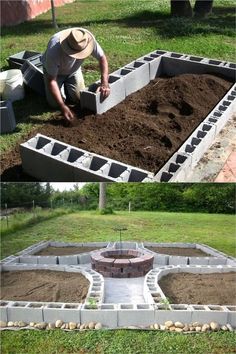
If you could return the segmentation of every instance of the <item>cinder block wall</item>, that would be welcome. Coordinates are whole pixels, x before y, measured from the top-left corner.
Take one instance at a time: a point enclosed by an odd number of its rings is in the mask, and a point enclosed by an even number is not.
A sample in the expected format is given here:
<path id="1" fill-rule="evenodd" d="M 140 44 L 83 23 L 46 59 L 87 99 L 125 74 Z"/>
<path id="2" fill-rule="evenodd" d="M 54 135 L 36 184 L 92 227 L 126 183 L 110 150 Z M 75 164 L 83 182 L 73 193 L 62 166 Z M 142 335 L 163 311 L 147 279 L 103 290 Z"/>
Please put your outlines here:
<path id="1" fill-rule="evenodd" d="M 51 0 L 5 0 L 0 2 L 1 10 L 1 26 L 10 26 L 18 24 L 36 17 L 42 13 L 46 12 L 51 9 Z M 54 0 L 54 7 L 64 6 L 67 2 L 68 4 L 76 0 Z"/>

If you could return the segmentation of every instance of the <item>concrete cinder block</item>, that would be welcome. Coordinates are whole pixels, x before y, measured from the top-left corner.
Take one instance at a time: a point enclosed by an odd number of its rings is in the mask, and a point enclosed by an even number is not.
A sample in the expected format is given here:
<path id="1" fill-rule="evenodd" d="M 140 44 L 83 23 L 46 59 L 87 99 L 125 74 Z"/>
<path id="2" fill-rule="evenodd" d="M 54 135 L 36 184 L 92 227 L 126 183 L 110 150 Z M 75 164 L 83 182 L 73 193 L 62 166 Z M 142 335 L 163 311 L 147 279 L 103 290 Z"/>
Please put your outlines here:
<path id="1" fill-rule="evenodd" d="M 167 255 L 159 254 L 155 254 L 154 258 L 154 262 L 155 266 L 160 265 L 168 265 L 169 263 L 169 256 Z"/>
<path id="2" fill-rule="evenodd" d="M 89 309 L 88 305 L 84 304 L 82 307 L 81 312 L 81 323 L 88 323 L 92 321 L 102 323 L 102 325 L 111 328 L 116 328 L 117 326 L 118 320 L 117 309 L 117 305 L 115 304 L 104 304 L 98 309 Z"/>
<path id="3" fill-rule="evenodd" d="M 37 257 L 38 261 L 38 264 L 56 264 L 54 265 L 58 264 L 58 261 L 57 256 L 39 256 Z"/>
<path id="4" fill-rule="evenodd" d="M 216 306 L 218 307 L 212 306 L 213 311 L 210 309 L 211 305 L 191 305 L 193 311 L 192 312 L 192 322 L 198 322 L 203 324 L 205 323 L 209 323 L 213 321 L 217 322 L 221 325 L 227 324 L 228 314 L 227 312 L 223 310 L 221 306 Z M 215 309 L 219 307 L 219 310 Z"/>
<path id="5" fill-rule="evenodd" d="M 156 78 L 161 70 L 160 71 L 161 57 L 162 54 L 159 54 L 155 52 L 151 52 L 153 53 L 150 53 L 137 59 L 137 61 L 140 61 L 147 62 L 149 66 L 149 79 L 152 80 Z"/>
<path id="6" fill-rule="evenodd" d="M 183 264 L 187 265 L 188 263 L 188 257 L 180 256 L 169 256 L 169 265 L 183 265 Z"/>
<path id="7" fill-rule="evenodd" d="M 87 90 L 82 90 L 80 93 L 80 99 L 81 107 L 89 109 L 97 114 L 101 114 L 105 112 L 125 99 L 125 88 L 123 78 L 119 76 L 113 75 L 109 75 L 108 81 L 110 86 L 110 95 L 104 100 L 101 99 L 100 92 L 96 92 L 97 88 L 100 86 L 100 82 L 96 82 L 96 83 L 91 85 Z"/>
<path id="8" fill-rule="evenodd" d="M 11 55 L 7 58 L 7 60 L 11 69 L 21 69 L 22 66 L 26 60 L 31 59 L 37 59 L 39 56 L 41 61 L 42 53 L 30 50 L 31 51 L 22 51 L 18 53 Z"/>
<path id="9" fill-rule="evenodd" d="M 209 263 L 209 258 L 211 257 L 189 257 L 189 263 L 190 267 L 192 265 L 208 265 Z"/>
<path id="10" fill-rule="evenodd" d="M 153 305 L 145 304 L 119 304 L 118 307 L 118 327 L 137 326 L 147 326 L 154 323 L 154 310 Z"/>
<path id="11" fill-rule="evenodd" d="M 8 322 L 7 309 L 7 308 L 10 303 L 10 302 L 2 300 L 1 299 L 0 306 L 0 320 L 6 322 Z"/>
<path id="12" fill-rule="evenodd" d="M 209 257 L 209 265 L 226 265 L 227 263 L 227 258 L 221 257 Z"/>
<path id="13" fill-rule="evenodd" d="M 66 256 L 58 256 L 58 260 L 59 264 L 70 265 L 75 265 L 79 264 L 78 260 L 78 256 L 76 255 L 70 255 Z"/>
<path id="14" fill-rule="evenodd" d="M 191 323 L 192 317 L 192 312 L 190 308 L 188 306 L 186 309 L 185 305 L 179 305 L 179 306 L 178 310 L 168 310 L 165 305 L 156 305 L 155 308 L 155 316 L 154 323 L 163 324 L 167 321 L 170 320 L 174 322 L 179 321 L 183 323 Z M 182 308 L 180 307 L 183 306 Z"/>
<path id="15" fill-rule="evenodd" d="M 57 320 L 61 320 L 66 323 L 71 322 L 81 323 L 80 313 L 81 309 L 81 304 L 77 303 L 70 304 L 62 303 L 53 303 L 49 304 L 43 308 L 43 318 L 44 322 L 49 323 L 54 322 Z"/>
<path id="16" fill-rule="evenodd" d="M 38 262 L 38 257 L 36 256 L 21 256 L 20 258 L 19 256 L 19 261 L 20 263 L 29 264 L 37 264 Z"/>
<path id="17" fill-rule="evenodd" d="M 227 306 L 229 305 L 225 306 L 225 307 L 228 312 L 228 316 L 227 323 L 232 324 L 230 325 L 234 328 L 236 328 L 236 306 Z"/>
<path id="18" fill-rule="evenodd" d="M 30 303 L 18 301 L 14 302 L 10 302 L 12 303 L 8 305 L 7 309 L 7 313 L 8 321 L 23 321 L 27 323 L 34 322 L 43 322 L 43 304 L 41 303 Z"/>
<path id="19" fill-rule="evenodd" d="M 123 78 L 123 80 L 125 88 L 125 96 L 127 96 L 136 91 L 142 88 L 148 84 L 150 80 L 149 67 L 149 63 L 141 60 L 137 60 L 128 64 L 124 67 L 114 72 L 113 71 L 113 75 L 119 76 Z"/>
<path id="20" fill-rule="evenodd" d="M 21 68 L 21 69 L 23 76 L 24 83 L 28 86 L 33 90 L 42 96 L 45 96 L 45 89 L 43 73 L 43 68 L 41 58 L 41 56 L 37 56 L 39 57 L 28 58 L 23 64 Z"/>
<path id="21" fill-rule="evenodd" d="M 204 123 L 198 127 L 197 128 L 180 148 L 179 151 L 186 154 L 190 154 L 191 156 L 191 168 L 195 167 L 197 163 L 205 152 L 209 147 L 212 143 L 215 137 L 215 133 L 216 129 L 213 125 Z M 191 171 L 189 168 L 189 172 Z"/>
<path id="22" fill-rule="evenodd" d="M 189 154 L 183 153 L 175 153 L 154 177 L 154 181 L 169 182 L 167 181 L 177 182 L 185 180 L 189 172 L 188 172 L 190 167 L 192 163 L 191 157 Z"/>
<path id="23" fill-rule="evenodd" d="M 115 242 L 115 249 L 121 249 L 126 250 L 135 249 L 136 251 L 137 247 L 137 243 L 135 242 L 122 242 L 120 245 L 120 242 Z"/>
<path id="24" fill-rule="evenodd" d="M 229 67 L 224 67 L 217 65 L 211 64 L 208 62 L 204 61 L 204 59 L 200 61 L 196 61 L 188 60 L 187 56 L 177 57 L 163 55 L 162 60 L 163 70 L 162 75 L 174 76 L 187 73 L 200 74 L 208 74 L 210 70 L 212 74 L 220 74 L 229 79 L 234 79 L 235 73 L 235 68 Z"/>
<path id="25" fill-rule="evenodd" d="M 82 254 L 78 255 L 78 260 L 79 264 L 87 264 L 91 262 L 91 258 L 90 254 L 86 253 L 88 254 L 84 253 L 86 254 Z"/>
<path id="26" fill-rule="evenodd" d="M 12 132 L 15 129 L 16 125 L 15 117 L 13 108 L 12 103 L 9 99 L 8 101 L 0 101 L 0 134 Z"/>

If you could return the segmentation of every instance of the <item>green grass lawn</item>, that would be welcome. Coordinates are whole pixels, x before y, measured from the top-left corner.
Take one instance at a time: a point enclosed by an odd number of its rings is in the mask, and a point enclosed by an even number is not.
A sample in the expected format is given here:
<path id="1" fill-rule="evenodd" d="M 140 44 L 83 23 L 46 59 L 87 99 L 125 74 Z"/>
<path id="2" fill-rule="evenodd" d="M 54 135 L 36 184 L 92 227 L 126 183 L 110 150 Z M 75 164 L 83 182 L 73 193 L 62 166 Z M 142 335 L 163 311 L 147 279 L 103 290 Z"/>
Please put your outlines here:
<path id="1" fill-rule="evenodd" d="M 2 235 L 1 243 L 2 257 L 15 253 L 26 247 L 42 240 L 49 240 L 81 242 L 119 240 L 119 234 L 112 229 L 117 226 L 125 226 L 129 229 L 123 233 L 123 240 L 166 242 L 193 242 L 204 243 L 233 256 L 235 252 L 235 215 L 210 214 L 194 213 L 140 212 L 117 212 L 113 215 L 99 215 L 93 211 L 87 212 L 83 211 L 59 216 L 19 229 L 15 228 L 12 233 Z M 109 331 L 63 332 L 59 330 L 43 332 L 25 330 L 15 332 L 9 331 L 1 333 L 2 345 L 2 353 L 17 354 L 73 353 L 135 354 L 156 354 L 170 353 L 183 354 L 187 353 L 194 354 L 206 354 L 213 353 L 218 354 L 233 353 L 235 345 L 235 333 L 226 332 L 188 335 L 147 331 L 137 331 L 121 330 Z M 21 216 L 22 223 L 29 219 L 29 215 Z"/>
<path id="2" fill-rule="evenodd" d="M 78 26 L 84 27 L 92 31 L 106 52 L 109 62 L 110 72 L 155 49 L 161 49 L 199 55 L 207 57 L 231 61 L 235 61 L 235 25 L 234 21 L 235 9 L 233 0 L 215 0 L 213 13 L 208 19 L 179 19 L 170 17 L 170 0 L 145 1 L 137 0 L 96 0 L 77 0 L 75 2 L 56 9 L 57 19 L 59 30 L 69 27 Z M 7 57 L 23 50 L 35 50 L 41 52 L 45 50 L 48 41 L 55 31 L 51 22 L 51 12 L 49 11 L 34 19 L 19 25 L 7 28 L 2 28 L 1 39 L 1 69 L 7 69 Z M 35 128 L 39 129 L 42 124 L 51 117 L 52 113 L 44 99 L 31 92 L 27 91 L 25 99 L 14 103 L 14 109 L 17 121 L 17 130 L 11 134 L 6 134 L 0 137 L 1 152 L 8 151 L 24 136 Z M 88 85 L 99 78 L 98 67 L 96 61 L 89 58 L 83 64 L 85 80 Z"/>
<path id="3" fill-rule="evenodd" d="M 122 233 L 122 240 L 128 240 L 162 242 L 192 242 L 203 243 L 215 248 L 229 255 L 235 255 L 235 219 L 234 215 L 196 213 L 140 212 L 116 212 L 115 215 L 99 215 L 94 211 L 89 212 L 81 211 L 46 220 L 19 230 L 15 229 L 11 234 L 2 234 L 1 248 L 3 257 L 13 254 L 33 244 L 42 240 L 58 240 L 66 242 L 119 241 L 119 232 L 112 230 L 117 226 L 125 226 L 128 230 Z"/>
<path id="4" fill-rule="evenodd" d="M 60 330 L 38 332 L 26 330 L 15 332 L 2 332 L 2 354 L 10 353 L 13 354 L 62 354 L 123 354 L 226 354 L 235 353 L 235 334 L 231 332 L 225 333 L 221 333 L 182 335 L 171 333 L 166 333 L 150 331 L 115 330 L 109 331 L 102 330 L 100 331 L 73 332 L 64 332 Z"/>

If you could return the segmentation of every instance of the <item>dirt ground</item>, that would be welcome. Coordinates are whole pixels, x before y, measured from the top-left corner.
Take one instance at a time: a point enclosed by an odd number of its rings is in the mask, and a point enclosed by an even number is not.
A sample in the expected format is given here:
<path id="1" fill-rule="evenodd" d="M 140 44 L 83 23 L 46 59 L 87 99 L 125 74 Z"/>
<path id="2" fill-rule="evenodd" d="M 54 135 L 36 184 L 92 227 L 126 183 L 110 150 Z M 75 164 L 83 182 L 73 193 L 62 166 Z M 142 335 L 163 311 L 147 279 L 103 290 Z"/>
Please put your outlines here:
<path id="1" fill-rule="evenodd" d="M 100 249 L 101 248 L 87 247 L 54 247 L 50 246 L 46 248 L 45 248 L 38 252 L 33 255 L 37 256 L 36 255 L 44 256 L 48 256 L 52 255 L 53 256 L 72 255 L 80 254 L 82 253 L 89 252 Z"/>
<path id="2" fill-rule="evenodd" d="M 1 272 L 1 293 L 0 298 L 5 300 L 26 301 L 55 302 L 73 302 L 80 303 L 84 302 L 88 292 L 89 282 L 84 276 L 79 273 L 60 272 L 54 271 L 36 270 L 38 271 L 21 271 Z"/>
<path id="3" fill-rule="evenodd" d="M 141 90 L 129 96 L 125 100 L 102 115 L 95 115 L 88 112 L 77 112 L 78 118 L 72 126 L 66 125 L 62 116 L 56 113 L 52 115 L 52 119 L 47 123 L 24 137 L 21 142 L 26 141 L 37 133 L 37 132 L 77 147 L 156 173 L 182 144 L 231 87 L 232 83 L 220 77 L 209 74 L 198 75 L 194 74 L 185 74 L 170 78 L 158 78 L 152 81 Z M 21 161 L 18 146 L 10 152 L 2 155 L 1 160 L 2 181 L 17 181 L 32 180 L 29 176 L 24 175 L 21 168 Z"/>
<path id="4" fill-rule="evenodd" d="M 191 257 L 209 257 L 210 255 L 204 252 L 199 249 L 194 248 L 190 248 L 172 247 L 146 247 L 150 250 L 161 254 L 172 255 L 182 256 Z"/>
<path id="5" fill-rule="evenodd" d="M 236 281 L 236 272 L 230 272 L 228 273 L 197 274 L 184 273 L 172 274 L 163 277 L 159 282 L 159 284 L 164 293 L 171 303 L 178 304 L 203 304 L 226 305 L 236 305 L 235 287 Z"/>
<path id="6" fill-rule="evenodd" d="M 121 255 L 115 254 L 117 255 L 104 256 L 104 258 L 117 259 L 127 259 L 136 258 L 136 256 L 130 255 L 126 254 L 128 255 Z"/>

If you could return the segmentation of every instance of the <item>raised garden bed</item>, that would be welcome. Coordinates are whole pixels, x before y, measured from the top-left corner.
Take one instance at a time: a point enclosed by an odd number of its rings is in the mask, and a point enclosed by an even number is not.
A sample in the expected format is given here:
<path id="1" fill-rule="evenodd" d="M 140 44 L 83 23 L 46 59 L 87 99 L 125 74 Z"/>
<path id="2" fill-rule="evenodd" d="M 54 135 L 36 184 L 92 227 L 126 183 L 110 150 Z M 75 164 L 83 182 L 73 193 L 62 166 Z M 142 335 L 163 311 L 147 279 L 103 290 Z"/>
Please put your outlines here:
<path id="1" fill-rule="evenodd" d="M 235 289 L 236 277 L 236 272 L 203 274 L 192 274 L 185 272 L 175 274 L 169 274 L 161 278 L 159 285 L 164 293 L 171 303 L 180 304 L 203 304 L 226 305 L 236 305 Z"/>
<path id="2" fill-rule="evenodd" d="M 81 273 L 75 273 L 55 271 L 45 270 L 38 270 L 32 271 L 19 271 L 1 272 L 1 294 L 0 299 L 20 301 L 54 302 L 73 302 L 80 303 L 84 302 L 88 292 L 89 286 L 89 282 Z"/>
<path id="3" fill-rule="evenodd" d="M 157 253 L 169 255 L 173 255 L 191 257 L 210 257 L 211 255 L 206 253 L 199 249 L 195 248 L 191 248 L 175 247 L 145 247 L 152 251 Z"/>
<path id="4" fill-rule="evenodd" d="M 155 173 L 159 170 L 182 144 L 199 124 L 222 98 L 232 85 L 231 81 L 214 75 L 204 74 L 183 74 L 172 78 L 164 77 L 153 80 L 145 87 L 129 96 L 125 100 L 102 115 L 95 115 L 84 112 L 79 114 L 79 118 L 72 127 L 65 126 L 63 118 L 59 115 L 53 115 L 53 119 L 40 128 L 35 130 L 21 140 L 24 141 L 39 132 L 63 142 L 122 162 Z M 19 151 L 19 145 L 14 150 L 2 156 L 2 180 L 30 180 L 31 178 L 22 173 Z"/>
<path id="5" fill-rule="evenodd" d="M 69 255 L 73 255 L 85 253 L 94 251 L 99 249 L 101 248 L 91 247 L 69 247 L 71 246 L 65 247 L 57 247 L 49 246 L 33 254 L 36 256 L 36 255 L 45 256 L 54 256 Z"/>

